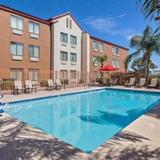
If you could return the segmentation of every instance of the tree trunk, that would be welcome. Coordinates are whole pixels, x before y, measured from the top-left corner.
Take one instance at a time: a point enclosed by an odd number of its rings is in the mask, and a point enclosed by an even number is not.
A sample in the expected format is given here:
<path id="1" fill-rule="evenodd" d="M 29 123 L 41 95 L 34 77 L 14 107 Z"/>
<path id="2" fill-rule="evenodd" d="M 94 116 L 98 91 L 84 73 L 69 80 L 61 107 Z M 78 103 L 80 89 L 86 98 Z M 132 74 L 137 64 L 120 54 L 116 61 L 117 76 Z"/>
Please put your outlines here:
<path id="1" fill-rule="evenodd" d="M 150 61 L 150 57 L 148 53 L 147 55 L 146 68 L 146 85 L 148 85 L 149 77 L 149 69 L 150 69 L 149 65 Z"/>
<path id="2" fill-rule="evenodd" d="M 103 72 L 101 71 L 100 74 L 101 84 L 103 80 Z M 101 69 L 103 68 L 103 63 L 101 63 Z"/>

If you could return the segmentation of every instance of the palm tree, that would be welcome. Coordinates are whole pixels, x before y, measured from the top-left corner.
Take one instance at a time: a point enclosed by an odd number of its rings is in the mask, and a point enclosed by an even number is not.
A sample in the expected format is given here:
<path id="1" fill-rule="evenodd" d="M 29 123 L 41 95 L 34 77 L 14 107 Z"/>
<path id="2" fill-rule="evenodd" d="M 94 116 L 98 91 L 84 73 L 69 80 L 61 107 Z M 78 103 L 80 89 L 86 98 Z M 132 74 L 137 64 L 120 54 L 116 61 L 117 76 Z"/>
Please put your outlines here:
<path id="1" fill-rule="evenodd" d="M 96 56 L 95 57 L 95 58 L 93 62 L 94 64 L 98 64 L 101 68 L 103 67 L 106 60 L 107 60 L 107 56 L 104 54 L 100 54 Z M 101 80 L 103 79 L 103 72 L 100 72 Z"/>
<path id="2" fill-rule="evenodd" d="M 146 76 L 146 80 L 148 83 L 149 73 L 149 69 L 150 65 L 149 65 L 151 60 L 151 56 L 154 54 L 160 55 L 160 30 L 156 30 L 154 33 L 152 29 L 150 26 L 147 26 L 142 35 L 136 35 L 132 37 L 130 43 L 130 47 L 136 49 L 136 51 L 128 56 L 126 59 L 125 64 L 125 68 L 128 69 L 131 61 L 132 62 L 135 59 L 139 57 L 143 57 L 143 60 L 146 64 L 146 68 L 145 72 Z"/>
<path id="3" fill-rule="evenodd" d="M 138 0 L 138 3 L 142 4 L 141 5 L 141 9 L 144 14 L 146 18 L 151 17 L 152 18 L 156 16 L 159 16 L 160 12 L 160 0 Z"/>
<path id="4" fill-rule="evenodd" d="M 139 57 L 136 59 L 134 59 L 131 65 L 131 69 L 135 71 L 136 72 L 142 72 L 140 73 L 145 72 L 146 66 L 146 64 L 143 58 L 144 57 Z M 152 60 L 150 60 L 149 65 L 149 69 L 153 69 L 152 70 L 157 68 L 157 65 L 154 64 Z"/>

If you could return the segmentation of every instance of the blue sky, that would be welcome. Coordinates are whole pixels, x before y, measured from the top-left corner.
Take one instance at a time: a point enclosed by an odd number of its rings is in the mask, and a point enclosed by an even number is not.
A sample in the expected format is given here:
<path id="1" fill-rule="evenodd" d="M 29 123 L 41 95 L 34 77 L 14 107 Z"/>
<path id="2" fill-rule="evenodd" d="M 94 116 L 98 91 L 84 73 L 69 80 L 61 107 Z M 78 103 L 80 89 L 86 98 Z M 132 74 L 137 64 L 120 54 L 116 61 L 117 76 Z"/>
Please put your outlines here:
<path id="1" fill-rule="evenodd" d="M 141 33 L 147 24 L 151 24 L 154 27 L 158 25 L 153 22 L 152 23 L 148 20 L 145 20 L 143 14 L 140 12 L 135 0 L 0 0 L 0 3 L 14 8 L 28 13 L 41 18 L 47 19 L 62 13 L 70 11 L 75 17 L 85 31 L 89 32 L 90 34 L 98 37 L 118 44 L 129 48 L 129 38 L 136 34 Z M 154 62 L 160 66 L 160 57 L 154 56 L 153 58 Z M 129 51 L 132 52 L 132 50 Z"/>

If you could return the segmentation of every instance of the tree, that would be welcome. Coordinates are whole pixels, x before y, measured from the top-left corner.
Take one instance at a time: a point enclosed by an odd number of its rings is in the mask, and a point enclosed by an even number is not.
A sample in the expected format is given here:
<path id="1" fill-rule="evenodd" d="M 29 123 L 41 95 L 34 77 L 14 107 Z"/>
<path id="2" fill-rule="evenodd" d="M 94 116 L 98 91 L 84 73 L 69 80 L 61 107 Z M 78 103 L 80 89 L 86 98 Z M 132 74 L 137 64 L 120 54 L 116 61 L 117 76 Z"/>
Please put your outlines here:
<path id="1" fill-rule="evenodd" d="M 146 64 L 143 58 L 144 57 L 140 57 L 134 60 L 133 61 L 131 65 L 131 69 L 135 71 L 136 72 L 141 72 L 139 73 L 145 72 L 146 66 Z M 150 60 L 149 65 L 149 69 L 151 69 L 152 70 L 157 68 L 157 64 L 156 66 L 152 61 L 153 60 Z"/>
<path id="2" fill-rule="evenodd" d="M 147 26 L 142 35 L 136 35 L 132 37 L 130 43 L 130 47 L 136 50 L 135 52 L 127 56 L 125 63 L 125 68 L 128 69 L 131 62 L 139 57 L 143 57 L 143 61 L 145 62 L 145 67 L 146 81 L 148 82 L 149 75 L 149 71 L 150 65 L 149 65 L 151 60 L 151 56 L 154 54 L 160 55 L 160 30 L 156 30 L 154 33 L 152 29 L 150 26 Z"/>
<path id="3" fill-rule="evenodd" d="M 141 9 L 144 14 L 146 18 L 151 17 L 152 18 L 156 16 L 159 16 L 160 14 L 160 0 L 138 0 L 138 3 L 142 4 L 141 5 Z"/>
<path id="4" fill-rule="evenodd" d="M 99 65 L 100 65 L 101 69 L 103 67 L 104 63 L 107 59 L 107 56 L 103 54 L 98 54 L 100 55 L 95 56 L 94 63 L 95 65 L 95 63 Z"/>
<path id="5" fill-rule="evenodd" d="M 98 64 L 101 68 L 104 66 L 104 62 L 107 60 L 107 56 L 103 54 L 98 54 L 100 55 L 95 56 L 95 58 L 93 62 L 94 64 Z M 103 78 L 103 72 L 100 72 L 101 82 Z"/>

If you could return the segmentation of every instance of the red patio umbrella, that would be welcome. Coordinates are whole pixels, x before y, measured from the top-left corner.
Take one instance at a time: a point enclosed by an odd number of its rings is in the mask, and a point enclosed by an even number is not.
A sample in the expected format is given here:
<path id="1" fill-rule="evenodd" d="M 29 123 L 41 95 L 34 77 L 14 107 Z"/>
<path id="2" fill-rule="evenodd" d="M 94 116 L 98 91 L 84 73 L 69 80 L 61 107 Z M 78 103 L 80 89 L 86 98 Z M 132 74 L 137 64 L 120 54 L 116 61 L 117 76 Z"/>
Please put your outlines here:
<path id="1" fill-rule="evenodd" d="M 107 71 L 108 73 L 109 79 L 110 77 L 109 71 L 114 71 L 119 69 L 111 65 L 106 65 L 99 69 L 100 72 L 104 72 Z"/>
<path id="2" fill-rule="evenodd" d="M 104 66 L 103 67 L 98 70 L 100 71 L 114 71 L 119 69 L 111 65 L 106 65 Z"/>

